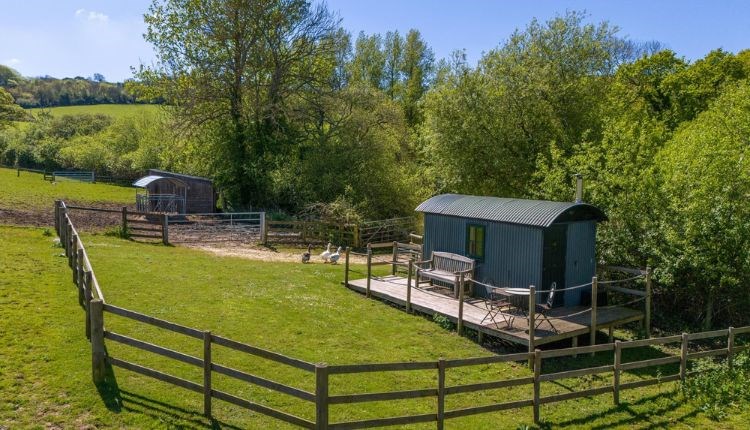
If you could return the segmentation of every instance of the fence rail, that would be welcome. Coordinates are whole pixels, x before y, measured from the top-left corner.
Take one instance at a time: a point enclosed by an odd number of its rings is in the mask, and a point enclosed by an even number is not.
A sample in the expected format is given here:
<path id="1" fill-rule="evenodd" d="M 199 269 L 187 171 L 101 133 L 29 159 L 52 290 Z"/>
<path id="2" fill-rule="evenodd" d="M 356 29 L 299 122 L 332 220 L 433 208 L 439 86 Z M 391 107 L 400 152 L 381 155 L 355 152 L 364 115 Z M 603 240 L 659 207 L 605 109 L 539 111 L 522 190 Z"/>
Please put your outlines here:
<path id="1" fill-rule="evenodd" d="M 673 381 L 683 381 L 693 373 L 688 371 L 689 361 L 707 357 L 726 356 L 730 364 L 737 353 L 748 349 L 748 345 L 737 345 L 736 336 L 750 334 L 750 326 L 682 335 L 544 351 L 537 349 L 529 352 L 494 356 L 417 362 L 327 365 L 323 363 L 315 364 L 215 335 L 210 332 L 185 326 L 106 303 L 83 244 L 67 212 L 69 208 L 62 201 L 55 204 L 55 227 L 73 271 L 73 280 L 79 291 L 79 300 L 86 311 L 86 335 L 91 341 L 93 380 L 97 383 L 104 381 L 106 363 L 204 395 L 204 414 L 210 417 L 212 413 L 212 399 L 217 399 L 303 428 L 316 429 L 353 429 L 432 422 L 441 430 L 446 420 L 466 416 L 513 409 L 532 408 L 534 422 L 540 422 L 540 406 L 588 396 L 612 395 L 614 404 L 619 404 L 620 391 Z M 315 392 L 311 392 L 219 364 L 212 357 L 212 345 L 219 345 L 315 374 Z M 334 380 L 346 387 L 345 376 L 374 372 L 406 372 L 427 371 L 437 372 L 436 385 L 431 387 L 418 387 L 405 390 L 347 394 L 330 394 L 331 375 L 341 375 Z M 212 388 L 212 374 L 223 375 L 315 404 L 314 420 L 304 418 Z M 340 422 L 330 422 L 329 414 L 330 404 L 356 404 L 432 397 L 436 402 L 436 412 Z M 202 358 L 117 333 L 105 328 L 105 313 L 116 315 L 203 341 L 204 348 Z M 106 354 L 105 341 L 118 343 L 204 369 L 203 380 L 198 383 Z M 460 385 L 446 385 L 448 373 L 452 369 L 506 362 L 528 361 L 533 362 L 533 376 L 479 382 Z M 452 395 L 528 385 L 533 388 L 533 398 L 512 399 L 494 404 L 446 410 L 446 399 Z M 611 354 L 612 364 L 543 374 L 543 360 L 577 355 L 586 353 Z M 611 385 L 544 395 L 543 391 L 558 380 L 611 373 Z M 656 358 L 623 362 L 622 351 L 629 348 L 680 343 L 680 353 Z M 621 373 L 631 370 L 679 363 L 679 372 L 655 378 L 621 382 Z M 690 352 L 690 342 L 714 340 L 713 348 Z M 726 339 L 726 348 L 715 348 L 716 338 Z M 393 243 L 395 250 L 405 244 Z"/>

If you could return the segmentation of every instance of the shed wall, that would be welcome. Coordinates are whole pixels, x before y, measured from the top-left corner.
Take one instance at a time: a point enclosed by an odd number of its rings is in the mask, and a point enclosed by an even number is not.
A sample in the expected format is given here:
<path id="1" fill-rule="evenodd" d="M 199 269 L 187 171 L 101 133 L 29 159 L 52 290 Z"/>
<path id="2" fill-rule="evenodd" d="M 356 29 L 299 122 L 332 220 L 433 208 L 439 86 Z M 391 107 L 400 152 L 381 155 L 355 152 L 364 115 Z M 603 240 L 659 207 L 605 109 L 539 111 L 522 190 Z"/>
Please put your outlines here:
<path id="1" fill-rule="evenodd" d="M 465 255 L 466 233 L 467 224 L 485 225 L 485 260 L 479 263 L 476 271 L 476 280 L 501 287 L 527 288 L 531 285 L 540 285 L 542 269 L 542 253 L 543 229 L 534 227 L 425 213 L 424 218 L 424 257 L 428 259 L 433 251 L 445 251 Z M 477 295 L 483 295 L 480 291 L 476 291 Z"/>
<path id="2" fill-rule="evenodd" d="M 214 187 L 211 181 L 207 179 L 203 179 L 159 170 L 150 170 L 148 173 L 166 177 L 173 177 L 185 182 L 188 188 L 186 194 L 186 213 L 211 213 L 215 211 Z"/>
<path id="3" fill-rule="evenodd" d="M 595 274 L 596 268 L 595 242 L 596 240 L 596 222 L 588 221 L 590 222 L 573 222 L 568 224 L 567 244 L 566 275 L 566 287 L 570 287 L 583 284 L 588 283 Z M 581 289 L 569 290 L 565 292 L 565 306 L 574 306 L 580 304 L 581 291 L 591 291 L 591 287 L 579 288 Z"/>

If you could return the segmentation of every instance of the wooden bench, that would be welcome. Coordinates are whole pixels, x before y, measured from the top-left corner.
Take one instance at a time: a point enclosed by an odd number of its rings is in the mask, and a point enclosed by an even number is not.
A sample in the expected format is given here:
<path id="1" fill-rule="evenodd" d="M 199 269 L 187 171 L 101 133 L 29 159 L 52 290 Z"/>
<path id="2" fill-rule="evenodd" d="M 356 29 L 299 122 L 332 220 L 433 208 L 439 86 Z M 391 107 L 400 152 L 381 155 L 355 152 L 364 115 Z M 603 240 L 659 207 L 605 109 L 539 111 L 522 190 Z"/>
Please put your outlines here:
<path id="1" fill-rule="evenodd" d="M 416 263 L 417 270 L 416 275 L 416 280 L 424 279 L 428 279 L 431 286 L 433 281 L 437 281 L 452 284 L 455 297 L 458 297 L 459 291 L 459 283 L 460 276 L 463 272 L 465 278 L 472 278 L 475 267 L 475 260 L 453 253 L 434 251 L 429 260 L 420 261 Z"/>

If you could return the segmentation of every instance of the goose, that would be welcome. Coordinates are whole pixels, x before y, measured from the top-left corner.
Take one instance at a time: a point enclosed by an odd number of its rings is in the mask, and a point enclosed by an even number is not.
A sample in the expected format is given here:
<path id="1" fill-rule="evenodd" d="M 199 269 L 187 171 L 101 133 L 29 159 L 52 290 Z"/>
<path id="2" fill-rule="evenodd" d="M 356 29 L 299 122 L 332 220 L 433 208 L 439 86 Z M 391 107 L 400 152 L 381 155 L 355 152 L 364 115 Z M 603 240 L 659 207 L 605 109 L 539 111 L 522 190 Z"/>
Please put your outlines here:
<path id="1" fill-rule="evenodd" d="M 330 255 L 329 259 L 332 265 L 333 264 L 337 264 L 337 262 L 340 258 L 341 255 L 340 255 L 342 248 L 340 245 L 337 250 L 334 254 Z"/>
<path id="2" fill-rule="evenodd" d="M 320 254 L 320 258 L 325 262 L 323 263 L 327 263 L 331 254 L 330 247 L 331 249 L 332 244 L 329 242 L 327 245 L 326 250 Z"/>
<path id="3" fill-rule="evenodd" d="M 302 254 L 301 260 L 303 264 L 305 263 L 309 263 L 311 257 L 311 253 L 312 245 L 310 244 L 309 243 L 307 251 Z"/>

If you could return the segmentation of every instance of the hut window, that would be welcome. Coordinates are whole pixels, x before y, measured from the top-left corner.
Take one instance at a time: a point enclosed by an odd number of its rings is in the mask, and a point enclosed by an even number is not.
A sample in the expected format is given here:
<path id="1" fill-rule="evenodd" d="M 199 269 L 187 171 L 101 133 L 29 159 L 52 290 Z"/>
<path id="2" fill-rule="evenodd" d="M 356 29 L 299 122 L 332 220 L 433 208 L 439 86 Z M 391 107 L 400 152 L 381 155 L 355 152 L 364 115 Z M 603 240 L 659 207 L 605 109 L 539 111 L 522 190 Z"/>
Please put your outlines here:
<path id="1" fill-rule="evenodd" d="M 466 250 L 466 254 L 470 257 L 481 261 L 484 257 L 485 228 L 483 225 L 469 224 L 467 227 Z"/>

